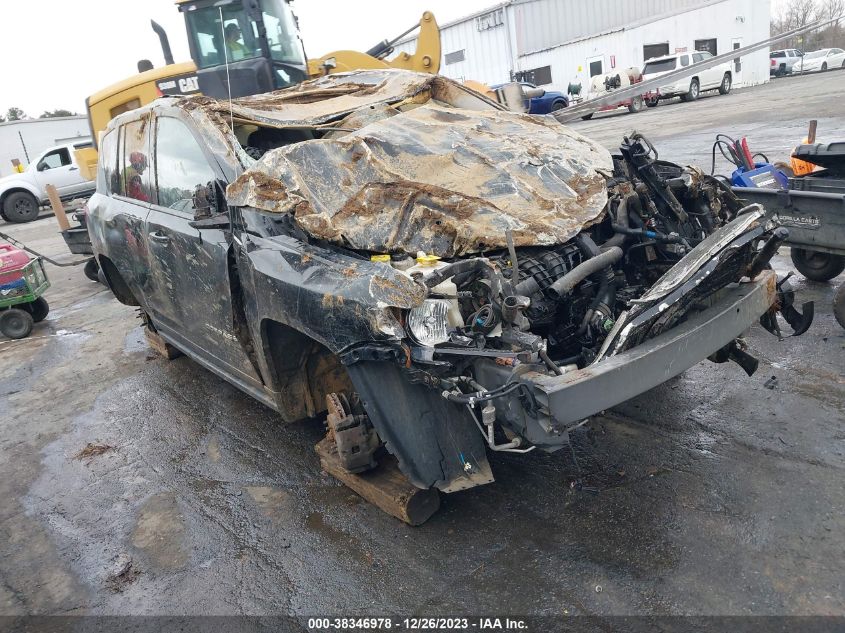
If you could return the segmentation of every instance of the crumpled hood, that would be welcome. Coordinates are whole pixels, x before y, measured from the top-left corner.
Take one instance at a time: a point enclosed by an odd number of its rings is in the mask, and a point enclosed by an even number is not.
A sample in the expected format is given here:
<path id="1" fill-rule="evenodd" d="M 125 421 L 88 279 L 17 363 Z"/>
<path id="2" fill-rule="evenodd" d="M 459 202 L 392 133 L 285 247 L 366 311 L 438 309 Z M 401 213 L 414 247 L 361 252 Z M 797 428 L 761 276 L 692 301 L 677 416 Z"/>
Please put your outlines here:
<path id="1" fill-rule="evenodd" d="M 227 196 L 231 205 L 252 207 L 273 213 L 292 213 L 300 227 L 312 236 L 357 250 L 381 253 L 428 253 L 447 258 L 506 247 L 506 230 L 511 229 L 516 246 L 552 245 L 566 242 L 601 217 L 607 201 L 606 181 L 599 170 L 612 171 L 611 157 L 605 149 L 548 117 L 534 117 L 495 109 L 479 100 L 484 109 L 472 110 L 448 106 L 449 80 L 431 77 L 428 81 L 435 84 L 420 98 L 417 85 L 413 107 L 404 111 L 387 105 L 348 114 L 349 125 L 360 128 L 348 134 L 288 145 L 271 151 L 228 187 Z M 464 90 L 461 105 L 468 104 Z"/>

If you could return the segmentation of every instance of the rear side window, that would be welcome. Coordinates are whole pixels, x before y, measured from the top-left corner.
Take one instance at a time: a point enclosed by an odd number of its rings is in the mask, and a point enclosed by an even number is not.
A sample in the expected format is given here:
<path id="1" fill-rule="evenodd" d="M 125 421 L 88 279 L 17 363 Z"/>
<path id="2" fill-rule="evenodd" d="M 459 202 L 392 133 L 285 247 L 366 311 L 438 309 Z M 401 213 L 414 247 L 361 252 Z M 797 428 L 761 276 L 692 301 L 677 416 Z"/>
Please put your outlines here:
<path id="1" fill-rule="evenodd" d="M 144 202 L 150 202 L 149 156 L 147 126 L 149 116 L 142 119 L 130 122 L 121 127 L 121 154 L 122 168 L 120 182 L 120 194 L 130 198 Z"/>
<path id="2" fill-rule="evenodd" d="M 100 164 L 98 172 L 98 177 L 97 188 L 100 193 L 109 194 L 115 193 L 119 191 L 119 182 L 117 168 L 117 146 L 118 132 L 114 130 L 108 132 L 102 137 L 99 154 Z"/>
<path id="3" fill-rule="evenodd" d="M 671 71 L 676 69 L 676 58 L 671 58 L 667 59 L 647 62 L 643 69 L 643 74 L 646 74 Z"/>
<path id="4" fill-rule="evenodd" d="M 682 67 L 684 67 L 688 66 L 690 62 L 689 59 L 689 55 L 682 55 L 680 58 L 680 63 Z"/>
<path id="5" fill-rule="evenodd" d="M 177 119 L 166 117 L 157 117 L 156 153 L 157 197 L 159 206 L 168 208 L 193 215 L 195 211 L 197 190 L 212 185 L 216 179 L 215 173 L 206 159 L 200 146 L 186 125 Z"/>

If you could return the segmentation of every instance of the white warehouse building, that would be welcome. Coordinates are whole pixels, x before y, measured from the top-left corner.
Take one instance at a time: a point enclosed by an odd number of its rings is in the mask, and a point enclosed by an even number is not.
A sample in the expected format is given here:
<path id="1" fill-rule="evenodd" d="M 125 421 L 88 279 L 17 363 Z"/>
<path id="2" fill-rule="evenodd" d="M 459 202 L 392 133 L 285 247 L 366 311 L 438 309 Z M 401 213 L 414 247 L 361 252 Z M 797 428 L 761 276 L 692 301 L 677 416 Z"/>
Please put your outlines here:
<path id="1" fill-rule="evenodd" d="M 441 25 L 442 56 L 440 73 L 456 80 L 474 80 L 493 85 L 521 79 L 565 92 L 570 83 L 581 83 L 586 93 L 592 77 L 631 67 L 642 68 L 645 59 L 686 50 L 705 50 L 717 55 L 769 38 L 771 0 L 510 0 L 453 22 Z M 734 86 L 745 86 L 763 83 L 769 80 L 769 50 L 763 50 L 734 61 Z M 416 41 L 410 36 L 396 45 L 398 51 L 414 52 Z"/>

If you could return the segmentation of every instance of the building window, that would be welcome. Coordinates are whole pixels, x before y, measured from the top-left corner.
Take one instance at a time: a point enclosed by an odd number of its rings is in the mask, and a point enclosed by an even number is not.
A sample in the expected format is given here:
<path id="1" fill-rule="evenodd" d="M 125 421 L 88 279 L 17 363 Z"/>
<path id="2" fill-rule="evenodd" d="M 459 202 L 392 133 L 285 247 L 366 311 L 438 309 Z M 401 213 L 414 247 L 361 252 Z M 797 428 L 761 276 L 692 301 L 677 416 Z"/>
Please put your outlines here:
<path id="1" fill-rule="evenodd" d="M 603 74 L 603 60 L 599 59 L 589 62 L 589 72 L 591 78 Z"/>
<path id="2" fill-rule="evenodd" d="M 498 9 L 476 17 L 476 27 L 479 32 L 491 29 L 500 26 L 504 24 L 504 9 Z"/>
<path id="3" fill-rule="evenodd" d="M 465 59 L 465 48 L 457 51 L 452 52 L 445 55 L 445 64 L 448 65 L 464 61 Z"/>
<path id="4" fill-rule="evenodd" d="M 708 52 L 715 57 L 717 54 L 717 39 L 703 39 L 701 40 L 695 40 L 695 50 Z"/>
<path id="5" fill-rule="evenodd" d="M 533 69 L 515 72 L 513 75 L 515 81 L 532 83 L 536 86 L 548 85 L 552 83 L 551 69 L 550 65 Z"/>
<path id="6" fill-rule="evenodd" d="M 661 57 L 669 54 L 669 42 L 664 43 L 654 44 L 648 44 L 643 46 L 643 59 L 648 60 L 654 58 Z"/>

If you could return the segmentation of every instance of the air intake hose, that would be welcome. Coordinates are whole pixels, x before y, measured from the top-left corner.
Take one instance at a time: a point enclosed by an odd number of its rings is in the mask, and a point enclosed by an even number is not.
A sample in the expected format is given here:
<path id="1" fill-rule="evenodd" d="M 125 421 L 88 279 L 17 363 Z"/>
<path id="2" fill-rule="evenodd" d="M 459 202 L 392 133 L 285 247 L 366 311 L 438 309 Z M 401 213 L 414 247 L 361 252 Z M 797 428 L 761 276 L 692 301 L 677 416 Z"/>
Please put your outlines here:
<path id="1" fill-rule="evenodd" d="M 550 286 L 549 291 L 554 295 L 561 298 L 568 294 L 580 283 L 590 276 L 614 264 L 623 258 L 623 250 L 617 246 L 613 246 L 600 254 L 587 260 L 574 268 L 556 281 Z"/>

